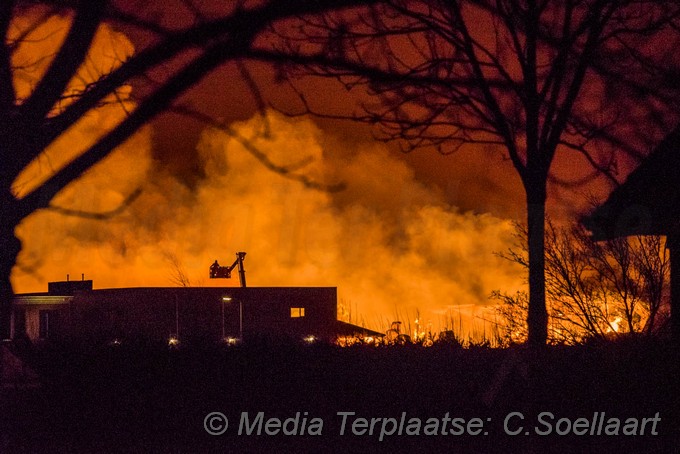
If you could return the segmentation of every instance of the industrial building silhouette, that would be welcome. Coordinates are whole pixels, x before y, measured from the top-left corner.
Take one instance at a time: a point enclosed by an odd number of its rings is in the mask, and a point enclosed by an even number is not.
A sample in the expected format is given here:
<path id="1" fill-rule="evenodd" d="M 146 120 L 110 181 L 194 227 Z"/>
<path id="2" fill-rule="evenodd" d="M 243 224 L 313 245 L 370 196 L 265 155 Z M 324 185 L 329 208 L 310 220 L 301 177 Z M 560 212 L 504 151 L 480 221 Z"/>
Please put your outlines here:
<path id="1" fill-rule="evenodd" d="M 279 340 L 318 340 L 333 341 L 342 336 L 380 336 L 377 332 L 337 320 L 337 289 L 333 287 L 157 287 L 93 289 L 92 281 L 83 277 L 80 281 L 50 282 L 46 293 L 30 293 L 16 295 L 13 301 L 12 322 L 12 336 L 27 338 L 35 342 L 50 340 L 66 341 L 71 340 L 100 343 L 133 341 L 190 343 L 262 339 Z"/>

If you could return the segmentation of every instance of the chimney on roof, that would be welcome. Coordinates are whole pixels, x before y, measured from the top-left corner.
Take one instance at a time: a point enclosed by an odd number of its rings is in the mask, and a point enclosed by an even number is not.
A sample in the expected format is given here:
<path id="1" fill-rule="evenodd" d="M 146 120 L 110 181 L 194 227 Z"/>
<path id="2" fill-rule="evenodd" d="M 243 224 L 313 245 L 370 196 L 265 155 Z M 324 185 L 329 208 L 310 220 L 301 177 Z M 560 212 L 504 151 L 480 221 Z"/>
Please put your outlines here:
<path id="1" fill-rule="evenodd" d="M 60 282 L 48 282 L 48 294 L 55 295 L 73 295 L 77 292 L 84 291 L 89 291 L 93 289 L 93 280 L 84 280 L 84 273 L 81 274 L 82 280 L 80 281 L 70 281 L 70 275 L 67 274 L 67 280 Z"/>

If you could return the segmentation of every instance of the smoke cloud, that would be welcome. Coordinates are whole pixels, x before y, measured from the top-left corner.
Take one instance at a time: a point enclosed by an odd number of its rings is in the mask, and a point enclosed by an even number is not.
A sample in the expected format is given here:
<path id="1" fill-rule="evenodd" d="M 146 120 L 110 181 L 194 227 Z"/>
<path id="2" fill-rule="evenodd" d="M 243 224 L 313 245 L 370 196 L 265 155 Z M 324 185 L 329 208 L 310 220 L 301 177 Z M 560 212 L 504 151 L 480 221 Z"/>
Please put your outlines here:
<path id="1" fill-rule="evenodd" d="M 125 286 L 168 286 L 180 269 L 193 285 L 238 286 L 236 273 L 231 281 L 207 279 L 208 267 L 216 258 L 225 266 L 234 261 L 236 251 L 246 251 L 247 280 L 250 286 L 337 286 L 341 305 L 339 317 L 380 329 L 393 320 L 419 318 L 435 330 L 450 328 L 453 321 L 471 326 L 470 322 L 488 316 L 489 295 L 493 289 L 513 289 L 522 287 L 521 271 L 493 254 L 512 244 L 512 222 L 487 214 L 463 213 L 443 202 L 442 197 L 416 180 L 413 170 L 379 144 L 352 150 L 324 149 L 324 134 L 309 120 L 291 120 L 273 113 L 231 126 L 241 137 L 245 137 L 278 166 L 292 168 L 319 183 L 344 185 L 345 189 L 335 192 L 313 189 L 264 167 L 240 142 L 222 131 L 206 129 L 197 148 L 204 163 L 205 179 L 192 191 L 161 170 L 150 173 L 141 196 L 121 215 L 106 221 L 69 218 L 53 213 L 38 213 L 21 227 L 26 246 L 20 259 L 25 270 L 17 270 L 14 281 L 19 290 L 45 286 L 45 281 L 85 272 L 98 288 Z M 96 199 L 122 199 L 120 190 L 108 195 L 106 188 L 119 186 L 124 169 L 144 168 L 148 154 L 137 148 L 134 153 L 122 151 L 76 185 L 89 206 Z M 265 126 L 270 132 L 266 139 L 261 133 Z"/>
<path id="2" fill-rule="evenodd" d="M 116 209 L 135 189 L 142 188 L 142 194 L 119 215 L 103 220 L 66 216 L 46 209 L 31 216 L 17 229 L 24 246 L 11 278 L 17 292 L 45 291 L 48 280 L 78 279 L 81 273 L 94 280 L 95 288 L 180 285 L 238 286 L 237 273 L 231 281 L 208 279 L 208 266 L 216 259 L 230 266 L 237 251 L 246 251 L 247 278 L 249 286 L 333 286 L 339 288 L 339 318 L 382 330 L 393 320 L 413 321 L 420 317 L 421 326 L 436 330 L 453 328 L 471 333 L 485 326 L 481 319 L 493 317 L 488 297 L 493 289 L 515 290 L 523 287 L 522 270 L 494 255 L 512 245 L 513 226 L 509 220 L 483 213 L 463 212 L 446 202 L 443 193 L 419 182 L 412 168 L 381 144 L 356 143 L 350 150 L 339 144 L 349 143 L 320 130 L 311 119 L 291 119 L 272 113 L 230 126 L 240 139 L 246 138 L 248 147 L 234 135 L 206 128 L 196 149 L 204 170 L 202 180 L 190 189 L 151 158 L 152 131 L 144 129 L 56 197 L 53 204 L 72 210 L 100 213 Z M 125 107 L 132 107 L 127 88 L 110 104 L 90 113 L 28 168 L 14 184 L 15 193 L 23 195 L 125 117 Z M 28 69 L 17 73 L 17 91 L 26 97 L 49 62 L 40 55 L 52 55 L 68 29 L 68 18 L 51 18 L 35 29 L 15 54 L 15 64 Z M 121 62 L 134 50 L 125 37 L 103 26 L 94 43 L 92 53 L 70 89 L 75 90 Z M 253 146 L 272 163 L 321 185 L 344 185 L 341 191 L 318 190 L 267 168 L 252 153 Z M 19 20 L 12 29 L 18 35 L 32 25 L 29 18 Z"/>

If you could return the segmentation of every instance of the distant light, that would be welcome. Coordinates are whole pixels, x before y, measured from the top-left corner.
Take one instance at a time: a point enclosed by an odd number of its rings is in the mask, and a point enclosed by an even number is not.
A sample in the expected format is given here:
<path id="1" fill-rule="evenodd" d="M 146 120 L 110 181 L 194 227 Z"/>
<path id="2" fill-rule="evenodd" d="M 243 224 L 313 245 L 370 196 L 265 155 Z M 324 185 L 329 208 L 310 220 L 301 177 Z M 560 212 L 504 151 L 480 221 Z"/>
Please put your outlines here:
<path id="1" fill-rule="evenodd" d="M 175 347 L 179 345 L 180 343 L 179 339 L 175 336 L 171 336 L 168 341 L 168 345 L 171 347 Z"/>
<path id="2" fill-rule="evenodd" d="M 317 338 L 313 335 L 309 335 L 303 338 L 303 339 L 306 343 L 311 344 L 317 341 Z"/>
<path id="3" fill-rule="evenodd" d="M 116 338 L 113 339 L 113 340 L 109 342 L 109 346 L 113 346 L 114 347 L 120 346 L 122 343 L 120 339 Z"/>
<path id="4" fill-rule="evenodd" d="M 222 297 L 222 301 L 227 302 L 233 301 L 232 300 L 232 298 L 228 296 L 224 296 L 226 297 Z"/>
<path id="5" fill-rule="evenodd" d="M 232 336 L 223 338 L 223 342 L 228 345 L 231 346 L 239 344 L 241 341 L 241 339 L 236 337 L 230 337 Z"/>
<path id="6" fill-rule="evenodd" d="M 624 320 L 620 317 L 618 315 L 615 319 L 609 322 L 609 326 L 607 327 L 605 332 L 608 333 L 613 333 L 611 332 L 617 333 L 620 331 L 621 327 L 622 326 L 620 326 L 623 321 Z"/>

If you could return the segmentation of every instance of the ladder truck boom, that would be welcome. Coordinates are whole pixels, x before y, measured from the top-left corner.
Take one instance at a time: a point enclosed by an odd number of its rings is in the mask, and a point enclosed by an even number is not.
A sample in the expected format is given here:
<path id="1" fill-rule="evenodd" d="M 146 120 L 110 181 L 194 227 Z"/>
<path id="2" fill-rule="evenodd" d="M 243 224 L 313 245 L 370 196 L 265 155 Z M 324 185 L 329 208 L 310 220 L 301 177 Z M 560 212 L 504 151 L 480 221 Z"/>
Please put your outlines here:
<path id="1" fill-rule="evenodd" d="M 211 279 L 220 278 L 231 278 L 231 273 L 234 268 L 238 267 L 239 278 L 241 287 L 246 287 L 246 282 L 245 271 L 243 262 L 247 252 L 236 252 L 236 259 L 231 266 L 220 266 L 217 260 L 210 266 L 209 273 Z"/>

